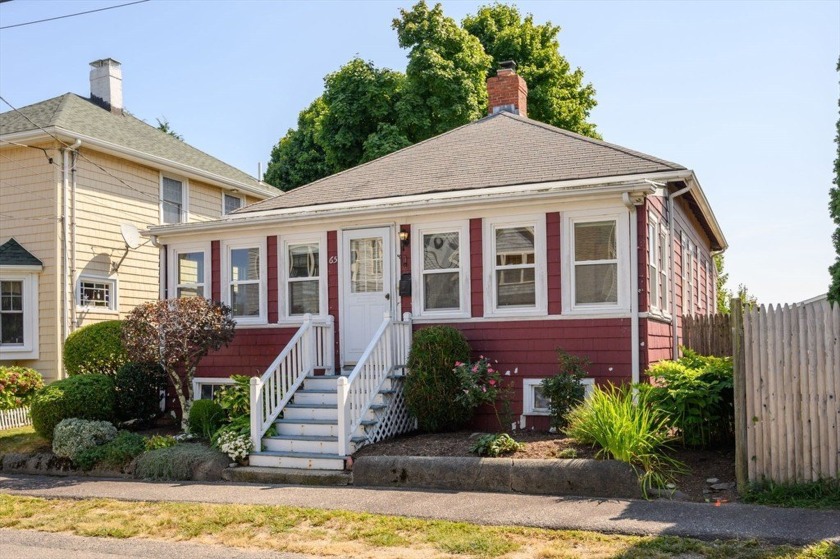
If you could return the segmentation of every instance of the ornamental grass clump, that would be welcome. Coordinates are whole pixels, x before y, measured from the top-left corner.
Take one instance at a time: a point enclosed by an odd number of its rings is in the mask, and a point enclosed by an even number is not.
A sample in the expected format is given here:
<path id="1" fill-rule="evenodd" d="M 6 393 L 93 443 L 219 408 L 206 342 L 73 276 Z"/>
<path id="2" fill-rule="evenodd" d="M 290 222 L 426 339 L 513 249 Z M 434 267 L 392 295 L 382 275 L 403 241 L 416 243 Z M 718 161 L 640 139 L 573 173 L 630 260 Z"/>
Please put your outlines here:
<path id="1" fill-rule="evenodd" d="M 203 464 L 219 458 L 219 452 L 202 444 L 194 443 L 183 443 L 171 447 L 145 452 L 137 458 L 135 468 L 135 477 L 143 479 L 181 481 L 193 479 L 193 471 Z"/>
<path id="2" fill-rule="evenodd" d="M 604 388 L 596 386 L 588 398 L 568 414 L 569 425 L 565 433 L 582 443 L 601 447 L 596 454 L 597 458 L 614 459 L 630 464 L 638 474 L 645 495 L 652 488 L 662 488 L 678 474 L 685 470 L 685 466 L 667 455 L 667 444 L 671 439 L 668 428 L 668 418 L 660 409 L 651 406 L 643 392 L 636 392 L 627 386 L 617 387 L 611 384 Z"/>

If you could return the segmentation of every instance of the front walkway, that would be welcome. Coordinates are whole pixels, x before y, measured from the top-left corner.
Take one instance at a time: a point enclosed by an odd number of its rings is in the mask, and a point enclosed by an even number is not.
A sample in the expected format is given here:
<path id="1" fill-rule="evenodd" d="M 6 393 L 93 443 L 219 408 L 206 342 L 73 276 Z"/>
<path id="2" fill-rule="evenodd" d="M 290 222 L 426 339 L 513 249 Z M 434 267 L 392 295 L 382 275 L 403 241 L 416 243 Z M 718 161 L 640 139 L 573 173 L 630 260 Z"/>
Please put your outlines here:
<path id="1" fill-rule="evenodd" d="M 442 519 L 492 525 L 518 525 L 557 529 L 575 529 L 638 535 L 671 535 L 706 539 L 757 539 L 769 542 L 803 545 L 827 539 L 840 543 L 840 511 L 817 511 L 801 509 L 787 509 L 737 504 L 724 504 L 718 507 L 709 504 L 663 501 L 580 499 L 514 494 L 380 489 L 357 487 L 323 487 L 191 482 L 164 483 L 86 478 L 0 475 L 0 493 L 59 498 L 108 498 L 124 500 L 259 504 L 346 510 L 433 519 Z"/>

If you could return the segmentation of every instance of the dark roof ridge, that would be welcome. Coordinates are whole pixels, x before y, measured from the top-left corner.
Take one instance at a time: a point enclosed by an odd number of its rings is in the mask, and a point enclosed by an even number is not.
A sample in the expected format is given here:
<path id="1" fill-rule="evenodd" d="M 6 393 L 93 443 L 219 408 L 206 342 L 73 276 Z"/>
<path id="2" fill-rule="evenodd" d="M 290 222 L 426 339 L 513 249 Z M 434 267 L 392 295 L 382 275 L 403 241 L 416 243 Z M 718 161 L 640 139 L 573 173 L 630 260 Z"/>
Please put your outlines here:
<path id="1" fill-rule="evenodd" d="M 677 170 L 688 169 L 684 166 L 674 162 L 662 159 L 615 144 L 580 134 L 558 127 L 539 121 L 518 115 L 505 111 L 499 113 L 518 121 L 575 139 L 582 140 L 597 146 L 611 149 L 631 156 L 640 158 L 650 162 L 670 166 Z"/>

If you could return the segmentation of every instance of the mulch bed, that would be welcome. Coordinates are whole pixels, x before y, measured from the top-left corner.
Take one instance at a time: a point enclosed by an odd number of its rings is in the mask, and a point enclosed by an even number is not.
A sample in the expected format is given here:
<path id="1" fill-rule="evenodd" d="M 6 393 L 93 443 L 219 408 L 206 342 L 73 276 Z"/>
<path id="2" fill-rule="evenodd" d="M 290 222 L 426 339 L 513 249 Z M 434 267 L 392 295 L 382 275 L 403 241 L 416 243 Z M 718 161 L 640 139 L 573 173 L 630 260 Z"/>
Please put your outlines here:
<path id="1" fill-rule="evenodd" d="M 717 484 L 727 484 L 735 482 L 734 463 L 734 449 L 708 450 L 698 450 L 675 447 L 671 455 L 688 466 L 688 473 L 678 477 L 676 481 L 677 488 L 688 500 L 700 502 L 704 501 L 725 503 L 738 500 L 734 488 L 712 489 L 707 480 L 715 478 Z M 429 434 L 415 434 L 398 437 L 363 447 L 354 456 L 429 456 L 434 457 L 477 456 L 469 451 L 476 438 L 482 434 L 471 431 L 460 431 L 451 433 Z M 525 449 L 507 456 L 514 459 L 558 459 L 558 453 L 565 449 L 574 449 L 577 458 L 596 458 L 597 449 L 580 444 L 576 441 L 558 434 L 533 431 L 521 431 L 511 434 L 517 441 L 525 444 Z"/>

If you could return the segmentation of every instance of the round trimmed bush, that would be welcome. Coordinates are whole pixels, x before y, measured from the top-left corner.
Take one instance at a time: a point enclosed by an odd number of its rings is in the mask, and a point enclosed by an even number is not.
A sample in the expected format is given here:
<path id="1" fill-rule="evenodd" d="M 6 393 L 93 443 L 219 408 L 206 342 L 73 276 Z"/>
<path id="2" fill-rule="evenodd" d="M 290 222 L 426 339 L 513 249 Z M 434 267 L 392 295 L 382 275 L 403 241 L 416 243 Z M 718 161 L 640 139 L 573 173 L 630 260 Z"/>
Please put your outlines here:
<path id="1" fill-rule="evenodd" d="M 45 439 L 52 440 L 55 426 L 64 419 L 73 418 L 110 421 L 114 419 L 115 393 L 113 380 L 105 375 L 92 374 L 70 377 L 53 383 L 38 391 L 33 399 L 30 412 L 34 430 Z"/>
<path id="2" fill-rule="evenodd" d="M 72 418 L 62 420 L 55 428 L 52 445 L 53 453 L 60 457 L 70 458 L 75 461 L 79 454 L 84 451 L 108 442 L 116 438 L 118 433 L 114 425 L 106 421 L 92 421 Z"/>
<path id="3" fill-rule="evenodd" d="M 36 392 L 44 386 L 42 377 L 38 371 L 27 367 L 15 366 L 0 366 L 0 410 L 12 409 L 28 405 Z"/>
<path id="4" fill-rule="evenodd" d="M 455 431 L 471 418 L 472 410 L 456 402 L 455 397 L 460 389 L 459 377 L 452 372 L 456 362 L 465 362 L 469 360 L 471 351 L 468 342 L 460 331 L 454 328 L 445 326 L 432 326 L 418 330 L 414 335 L 407 364 L 409 372 L 405 380 L 404 392 L 409 412 L 417 419 L 419 428 L 427 432 Z"/>
<path id="5" fill-rule="evenodd" d="M 114 379 L 116 394 L 116 416 L 119 421 L 137 420 L 146 421 L 160 414 L 161 391 L 166 385 L 165 373 L 159 365 L 152 363 L 135 363 L 131 362 L 123 365 L 118 371 Z"/>
<path id="6" fill-rule="evenodd" d="M 190 433 L 209 439 L 221 426 L 225 419 L 225 413 L 222 407 L 212 400 L 198 400 L 192 403 L 189 413 L 189 429 Z"/>
<path id="7" fill-rule="evenodd" d="M 63 352 L 64 364 L 69 376 L 84 374 L 103 374 L 114 376 L 122 365 L 129 361 L 122 342 L 122 320 L 112 320 L 89 325 L 79 329 L 70 334 L 65 342 Z"/>

